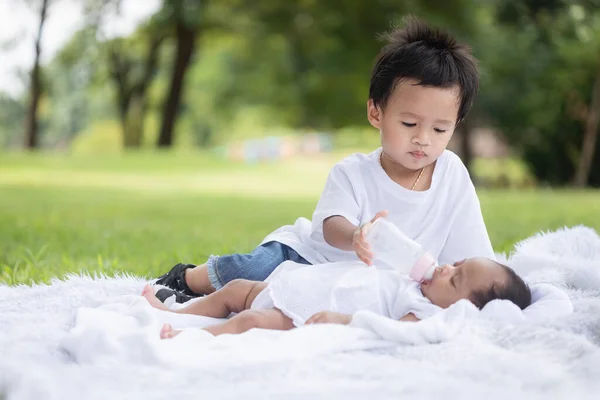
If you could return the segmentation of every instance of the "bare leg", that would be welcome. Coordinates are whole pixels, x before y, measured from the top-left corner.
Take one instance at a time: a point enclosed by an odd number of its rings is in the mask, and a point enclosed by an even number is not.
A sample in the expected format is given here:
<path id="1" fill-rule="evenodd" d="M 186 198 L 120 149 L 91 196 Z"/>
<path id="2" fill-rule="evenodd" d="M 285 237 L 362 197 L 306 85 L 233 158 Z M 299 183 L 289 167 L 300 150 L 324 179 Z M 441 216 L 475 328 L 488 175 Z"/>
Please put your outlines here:
<path id="1" fill-rule="evenodd" d="M 281 311 L 275 308 L 264 310 L 247 310 L 233 317 L 223 324 L 208 327 L 204 329 L 215 336 L 223 334 L 237 334 L 242 333 L 254 328 L 278 330 L 289 330 L 295 327 L 291 319 L 283 314 Z"/>
<path id="2" fill-rule="evenodd" d="M 156 299 L 154 288 L 148 284 L 146 284 L 141 294 L 153 307 L 164 311 L 170 311 L 170 309 L 165 305 L 157 298 Z"/>
<path id="3" fill-rule="evenodd" d="M 208 332 L 216 336 L 224 334 L 237 334 L 242 333 L 254 328 L 281 330 L 289 330 L 295 327 L 291 319 L 283 314 L 280 310 L 273 308 L 265 310 L 246 310 L 222 324 L 203 328 Z M 161 339 L 169 339 L 178 335 L 182 331 L 173 329 L 169 324 L 165 324 L 162 328 L 160 334 Z"/>
<path id="4" fill-rule="evenodd" d="M 160 338 L 163 339 L 169 339 L 174 337 L 181 333 L 181 330 L 174 330 L 170 324 L 164 324 L 160 332 Z"/>
<path id="5" fill-rule="evenodd" d="M 291 319 L 276 308 L 271 308 L 267 310 L 247 310 L 235 316 L 226 322 L 220 325 L 210 326 L 204 329 L 216 336 L 226 334 L 233 334 L 242 333 L 254 328 L 271 329 L 282 331 L 286 331 L 294 328 L 294 324 Z"/>
<path id="6" fill-rule="evenodd" d="M 215 292 L 215 289 L 210 282 L 207 267 L 205 263 L 194 268 L 186 269 L 185 272 L 185 279 L 186 283 L 191 290 L 196 293 L 201 294 L 209 294 Z"/>
<path id="7" fill-rule="evenodd" d="M 207 296 L 179 310 L 170 310 L 155 297 L 154 290 L 151 286 L 147 285 L 142 293 L 152 306 L 161 310 L 184 314 L 191 314 L 217 318 L 224 318 L 228 316 L 232 313 L 239 313 L 250 308 L 252 303 L 259 293 L 267 287 L 267 283 L 243 280 L 234 280 L 229 283 L 222 289 Z"/>

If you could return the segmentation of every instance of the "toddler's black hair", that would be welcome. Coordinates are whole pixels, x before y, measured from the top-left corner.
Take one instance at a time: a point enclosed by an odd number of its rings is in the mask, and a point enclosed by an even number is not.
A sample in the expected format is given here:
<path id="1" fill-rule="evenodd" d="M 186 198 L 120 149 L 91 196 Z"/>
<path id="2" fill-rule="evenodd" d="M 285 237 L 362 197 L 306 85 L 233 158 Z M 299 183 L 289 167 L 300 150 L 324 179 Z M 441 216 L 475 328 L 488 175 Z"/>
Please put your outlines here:
<path id="1" fill-rule="evenodd" d="M 433 27 L 414 17 L 404 17 L 404 28 L 395 29 L 383 35 L 387 42 L 377 57 L 371 76 L 369 96 L 376 106 L 384 107 L 398 82 L 404 79 L 414 79 L 424 86 L 446 88 L 457 86 L 460 91 L 460 104 L 457 117 L 457 124 L 463 120 L 470 109 L 479 87 L 479 75 L 476 61 L 467 46 L 458 43 L 454 37 L 443 31 Z"/>

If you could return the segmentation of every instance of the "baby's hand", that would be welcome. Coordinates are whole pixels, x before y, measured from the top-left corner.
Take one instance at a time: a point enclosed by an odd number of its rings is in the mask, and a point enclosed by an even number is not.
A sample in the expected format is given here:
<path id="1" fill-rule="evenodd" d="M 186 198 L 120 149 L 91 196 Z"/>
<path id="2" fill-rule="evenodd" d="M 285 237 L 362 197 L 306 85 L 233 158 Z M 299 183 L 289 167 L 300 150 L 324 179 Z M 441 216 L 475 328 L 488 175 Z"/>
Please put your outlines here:
<path id="1" fill-rule="evenodd" d="M 387 217 L 388 211 L 386 210 L 377 213 L 374 218 L 370 221 L 364 224 L 355 230 L 352 241 L 352 247 L 359 259 L 371 267 L 374 256 L 371 251 L 371 247 L 366 239 L 366 235 L 374 222 L 379 218 Z"/>
<path id="2" fill-rule="evenodd" d="M 327 323 L 340 324 L 346 325 L 350 323 L 352 319 L 351 315 L 333 312 L 327 311 L 323 311 L 315 314 L 306 321 L 305 325 L 312 324 L 323 324 Z"/>

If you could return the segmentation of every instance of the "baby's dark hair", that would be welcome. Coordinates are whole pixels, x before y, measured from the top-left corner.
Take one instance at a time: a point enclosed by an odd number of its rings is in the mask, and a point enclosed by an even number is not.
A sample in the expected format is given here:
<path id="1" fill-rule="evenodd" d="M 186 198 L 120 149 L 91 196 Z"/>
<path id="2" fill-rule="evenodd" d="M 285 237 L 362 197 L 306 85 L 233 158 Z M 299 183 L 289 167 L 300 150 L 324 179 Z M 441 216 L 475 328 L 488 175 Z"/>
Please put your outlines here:
<path id="1" fill-rule="evenodd" d="M 497 263 L 506 273 L 507 278 L 503 285 L 493 284 L 490 288 L 473 292 L 471 295 L 470 300 L 474 305 L 480 309 L 484 307 L 489 302 L 496 299 L 508 300 L 516 304 L 519 308 L 523 310 L 531 304 L 532 296 L 529 286 L 524 282 L 522 278 L 517 275 L 514 270 L 503 264 Z"/>
<path id="2" fill-rule="evenodd" d="M 376 106 L 385 107 L 397 83 L 404 79 L 416 79 L 420 85 L 432 87 L 450 88 L 456 85 L 460 90 L 460 104 L 457 119 L 457 123 L 463 120 L 468 112 L 478 91 L 479 83 L 479 75 L 476 61 L 470 52 L 469 46 L 457 43 L 456 39 L 445 32 L 430 26 L 416 18 L 410 16 L 403 19 L 405 28 L 395 29 L 381 36 L 389 43 L 382 48 L 377 58 L 371 76 L 369 96 Z"/>

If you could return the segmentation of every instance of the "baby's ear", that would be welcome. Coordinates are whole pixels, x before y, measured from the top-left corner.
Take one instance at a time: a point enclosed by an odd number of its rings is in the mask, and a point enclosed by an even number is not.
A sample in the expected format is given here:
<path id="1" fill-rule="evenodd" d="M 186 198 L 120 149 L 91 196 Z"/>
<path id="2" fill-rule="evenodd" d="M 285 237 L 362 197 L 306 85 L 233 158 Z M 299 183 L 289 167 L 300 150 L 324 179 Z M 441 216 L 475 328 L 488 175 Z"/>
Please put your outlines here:
<path id="1" fill-rule="evenodd" d="M 367 116 L 370 123 L 373 127 L 377 129 L 381 129 L 381 122 L 382 114 L 381 109 L 380 107 L 375 105 L 374 101 L 370 98 L 367 103 Z"/>

